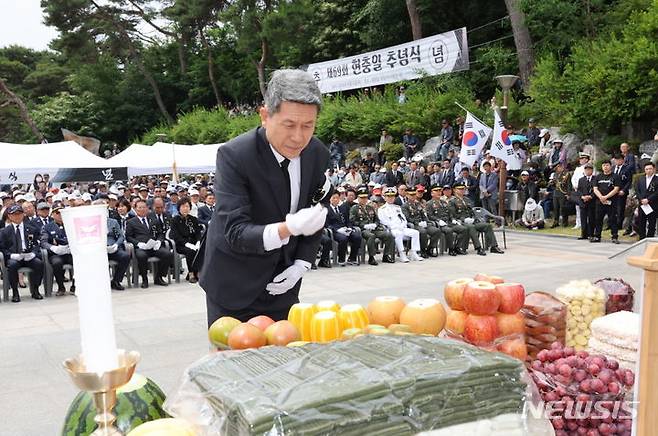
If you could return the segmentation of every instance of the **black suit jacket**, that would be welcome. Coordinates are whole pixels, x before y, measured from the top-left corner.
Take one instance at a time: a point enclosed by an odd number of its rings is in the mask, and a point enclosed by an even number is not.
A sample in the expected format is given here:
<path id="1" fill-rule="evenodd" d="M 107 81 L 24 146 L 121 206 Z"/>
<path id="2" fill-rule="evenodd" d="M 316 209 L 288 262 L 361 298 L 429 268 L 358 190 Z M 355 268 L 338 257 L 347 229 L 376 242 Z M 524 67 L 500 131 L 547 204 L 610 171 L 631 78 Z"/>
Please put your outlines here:
<path id="1" fill-rule="evenodd" d="M 618 175 L 620 182 L 620 190 L 625 192 L 625 196 L 627 196 L 632 185 L 632 180 L 634 171 L 629 164 L 623 164 Z M 615 171 L 615 167 L 613 167 L 613 172 Z"/>
<path id="2" fill-rule="evenodd" d="M 576 196 L 575 200 L 579 206 L 583 207 L 588 206 L 594 205 L 596 197 L 593 191 L 595 180 L 595 176 L 591 175 L 591 181 L 588 181 L 586 176 L 581 177 L 578 181 L 576 192 Z M 590 195 L 594 198 L 588 202 L 584 202 L 581 197 L 586 195 Z"/>
<path id="3" fill-rule="evenodd" d="M 339 206 L 339 209 L 343 217 L 346 226 L 350 226 L 352 225 L 349 217 L 351 207 L 356 204 L 355 202 L 349 203 L 346 201 Z"/>
<path id="4" fill-rule="evenodd" d="M 447 185 L 451 185 L 451 187 L 455 180 L 455 176 L 454 171 L 449 169 L 447 173 L 448 174 L 444 174 L 444 170 L 442 168 L 439 173 L 440 174 L 439 179 L 440 183 L 438 183 L 442 186 Z"/>
<path id="5" fill-rule="evenodd" d="M 162 223 L 158 218 L 155 212 L 150 212 L 147 216 L 149 220 L 149 223 L 154 223 L 154 232 L 155 239 L 161 240 L 161 241 L 165 239 L 165 236 L 171 225 L 171 217 L 169 213 L 165 211 L 162 215 Z"/>
<path id="6" fill-rule="evenodd" d="M 263 232 L 267 224 L 284 221 L 289 208 L 284 194 L 285 178 L 267 140 L 264 128 L 257 128 L 238 136 L 218 148 L 214 189 L 217 196 L 221 200 L 217 205 L 207 233 L 205 257 L 199 283 L 212 301 L 224 308 L 234 310 L 246 308 L 262 294 L 270 298 L 264 287 L 276 276 L 299 259 L 313 263 L 319 246 L 322 230 L 311 236 L 290 237 L 289 243 L 278 249 L 265 252 L 263 244 Z M 301 177 L 298 210 L 311 206 L 313 195 L 323 186 L 329 158 L 328 150 L 322 142 L 314 137 L 300 155 L 301 163 Z M 301 279 L 295 286 L 284 294 L 272 299 L 272 310 L 281 310 L 298 301 Z"/>
<path id="7" fill-rule="evenodd" d="M 210 206 L 204 205 L 198 208 L 198 214 L 197 219 L 198 217 L 199 222 L 204 224 L 207 226 L 212 217 L 212 213 L 209 207 Z M 216 210 L 216 205 L 215 208 Z"/>
<path id="8" fill-rule="evenodd" d="M 137 216 L 128 219 L 126 223 L 125 236 L 126 241 L 133 244 L 137 249 L 137 244 L 141 242 L 146 242 L 150 239 L 160 239 L 156 236 L 161 232 L 160 224 L 153 218 L 147 215 L 146 219 L 149 225 L 148 228 L 144 226 L 139 217 Z"/>
<path id="9" fill-rule="evenodd" d="M 339 211 L 337 215 L 332 206 L 328 204 L 326 206 L 328 210 L 327 216 L 326 218 L 325 227 L 331 229 L 335 232 L 338 229 L 342 227 L 348 226 L 348 221 L 346 220 L 340 207 L 338 207 Z"/>
<path id="10" fill-rule="evenodd" d="M 638 200 L 648 199 L 651 207 L 655 210 L 658 208 L 658 175 L 654 175 L 649 186 L 647 186 L 646 182 L 646 178 L 644 175 L 640 175 L 637 181 L 635 190 Z"/>
<path id="11" fill-rule="evenodd" d="M 398 171 L 395 175 L 390 169 L 386 174 L 385 183 L 388 186 L 397 186 L 400 184 L 404 183 L 404 180 L 402 172 Z"/>
<path id="12" fill-rule="evenodd" d="M 25 243 L 26 251 L 22 250 L 22 247 L 18 247 L 16 243 L 16 236 L 14 226 L 13 224 L 7 224 L 0 232 L 0 249 L 2 252 L 6 263 L 8 261 L 12 253 L 25 253 L 30 252 L 34 253 L 37 257 L 41 258 L 40 245 L 40 233 L 32 226 L 24 223 L 23 229 L 22 239 Z"/>

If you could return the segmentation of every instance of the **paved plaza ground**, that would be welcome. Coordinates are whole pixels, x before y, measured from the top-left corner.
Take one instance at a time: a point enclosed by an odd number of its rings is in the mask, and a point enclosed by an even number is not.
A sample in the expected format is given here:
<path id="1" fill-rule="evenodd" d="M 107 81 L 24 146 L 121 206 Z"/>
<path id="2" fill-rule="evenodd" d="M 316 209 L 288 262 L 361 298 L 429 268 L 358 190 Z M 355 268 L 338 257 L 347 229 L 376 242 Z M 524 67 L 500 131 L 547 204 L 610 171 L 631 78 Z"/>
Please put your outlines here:
<path id="1" fill-rule="evenodd" d="M 607 243 L 595 244 L 569 239 L 520 233 L 508 234 L 508 249 L 505 255 L 443 257 L 405 264 L 335 268 L 310 272 L 304 279 L 300 300 L 310 302 L 326 299 L 365 304 L 376 295 L 400 295 L 408 301 L 420 297 L 442 298 L 443 285 L 454 278 L 469 277 L 478 272 L 500 275 L 508 280 L 522 282 L 528 291 L 541 290 L 554 291 L 557 286 L 573 279 L 595 279 L 608 276 L 622 277 L 639 291 L 641 282 L 641 272 L 626 265 L 625 256 L 609 261 L 607 256 L 625 247 Z M 1 435 L 23 436 L 59 435 L 66 409 L 76 393 L 60 362 L 80 352 L 76 298 L 69 296 L 35 301 L 25 296 L 20 304 L 0 303 L 0 409 Z M 112 294 L 118 346 L 126 349 L 139 351 L 143 357 L 136 370 L 153 379 L 168 393 L 176 389 L 184 368 L 208 352 L 204 294 L 199 287 L 185 282 L 165 288 L 151 286 L 148 290 L 132 289 Z M 644 249 L 636 248 L 629 254 L 641 254 Z"/>

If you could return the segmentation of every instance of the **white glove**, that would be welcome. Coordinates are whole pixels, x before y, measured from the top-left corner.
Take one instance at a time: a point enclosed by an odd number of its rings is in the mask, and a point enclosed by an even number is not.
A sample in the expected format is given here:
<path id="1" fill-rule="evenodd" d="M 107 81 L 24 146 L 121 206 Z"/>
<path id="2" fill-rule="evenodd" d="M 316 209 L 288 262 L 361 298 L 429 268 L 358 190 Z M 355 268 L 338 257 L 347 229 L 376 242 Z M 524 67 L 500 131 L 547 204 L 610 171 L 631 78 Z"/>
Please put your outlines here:
<path id="1" fill-rule="evenodd" d="M 63 249 L 63 253 L 61 254 L 69 254 L 71 253 L 70 248 L 67 244 L 66 246 L 61 246 Z"/>
<path id="2" fill-rule="evenodd" d="M 148 247 L 148 244 L 143 242 L 139 242 L 137 245 L 138 248 L 144 250 L 150 249 Z"/>
<path id="3" fill-rule="evenodd" d="M 375 230 L 377 226 L 375 223 L 370 223 L 365 225 L 364 224 L 364 229 L 367 230 Z"/>
<path id="4" fill-rule="evenodd" d="M 18 253 L 13 253 L 10 255 L 10 259 L 14 260 L 19 261 L 23 259 L 23 255 Z"/>
<path id="5" fill-rule="evenodd" d="M 439 226 L 441 226 L 442 227 L 447 225 L 447 223 L 445 221 L 441 220 L 438 221 Z"/>
<path id="6" fill-rule="evenodd" d="M 149 250 L 154 248 L 156 241 L 152 239 L 150 239 L 146 242 L 147 248 Z"/>
<path id="7" fill-rule="evenodd" d="M 352 229 L 346 227 L 342 227 L 338 229 L 337 228 L 337 232 L 342 234 L 346 236 L 349 236 L 352 231 Z"/>
<path id="8" fill-rule="evenodd" d="M 107 252 L 108 254 L 112 254 L 118 251 L 118 246 L 116 243 L 108 246 L 107 247 Z"/>
<path id="9" fill-rule="evenodd" d="M 419 227 L 424 228 L 428 227 L 427 226 L 427 222 L 426 221 L 422 221 L 418 223 Z"/>
<path id="10" fill-rule="evenodd" d="M 66 251 L 64 246 L 53 245 L 50 247 L 50 251 L 57 255 L 60 255 L 65 254 L 65 250 Z"/>
<path id="11" fill-rule="evenodd" d="M 194 251 L 198 250 L 198 247 L 194 244 L 189 243 L 185 243 L 185 247 L 186 247 L 191 250 L 195 250 Z"/>
<path id="12" fill-rule="evenodd" d="M 296 262 L 274 278 L 273 281 L 266 286 L 266 290 L 269 291 L 270 295 L 279 295 L 283 294 L 293 287 L 302 277 L 309 268 L 305 265 L 303 265 L 301 261 L 297 260 Z"/>
<path id="13" fill-rule="evenodd" d="M 450 222 L 454 225 L 459 225 L 459 222 L 456 220 L 454 219 Z"/>
<path id="14" fill-rule="evenodd" d="M 199 250 L 200 249 L 201 241 L 197 241 L 196 245 L 195 243 L 196 250 Z"/>
<path id="15" fill-rule="evenodd" d="M 31 252 L 29 253 L 24 253 L 22 256 L 23 260 L 26 261 L 30 261 L 36 257 L 37 256 L 33 253 Z"/>
<path id="16" fill-rule="evenodd" d="M 472 218 L 465 218 L 464 221 L 466 224 L 470 224 L 469 225 L 474 223 L 474 219 Z"/>
<path id="17" fill-rule="evenodd" d="M 160 249 L 162 242 L 159 240 L 155 240 L 153 244 L 153 250 L 157 250 L 156 251 Z"/>
<path id="18" fill-rule="evenodd" d="M 302 209 L 293 214 L 287 214 L 285 222 L 287 227 L 291 234 L 295 236 L 302 235 L 309 236 L 314 234 L 324 226 L 326 218 L 327 210 L 319 203 L 314 206 Z"/>

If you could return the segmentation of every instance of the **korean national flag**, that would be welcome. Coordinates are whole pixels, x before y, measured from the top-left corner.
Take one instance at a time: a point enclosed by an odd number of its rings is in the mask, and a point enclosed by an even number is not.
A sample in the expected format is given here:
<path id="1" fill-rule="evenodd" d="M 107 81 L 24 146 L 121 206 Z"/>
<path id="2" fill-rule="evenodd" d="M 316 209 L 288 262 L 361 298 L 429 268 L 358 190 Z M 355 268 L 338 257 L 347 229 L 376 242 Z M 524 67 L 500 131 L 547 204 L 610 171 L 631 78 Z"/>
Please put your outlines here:
<path id="1" fill-rule="evenodd" d="M 518 159 L 514 151 L 511 140 L 509 139 L 507 131 L 504 124 L 500 118 L 498 111 L 495 111 L 495 119 L 491 149 L 491 155 L 505 161 L 507 165 L 513 165 L 517 163 Z"/>
<path id="2" fill-rule="evenodd" d="M 479 156 L 492 131 L 493 130 L 481 122 L 468 111 L 464 126 L 464 131 L 462 139 L 462 145 L 460 155 L 460 161 L 470 168 L 475 163 Z"/>

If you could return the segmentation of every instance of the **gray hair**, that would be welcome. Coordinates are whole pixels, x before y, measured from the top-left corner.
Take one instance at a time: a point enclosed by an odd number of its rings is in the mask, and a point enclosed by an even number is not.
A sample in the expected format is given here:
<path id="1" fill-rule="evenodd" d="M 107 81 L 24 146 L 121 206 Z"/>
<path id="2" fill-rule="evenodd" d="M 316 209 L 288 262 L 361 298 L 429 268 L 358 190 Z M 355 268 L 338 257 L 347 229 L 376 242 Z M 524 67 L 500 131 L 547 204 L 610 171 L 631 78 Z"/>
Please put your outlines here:
<path id="1" fill-rule="evenodd" d="M 277 113 L 280 109 L 281 103 L 285 101 L 306 104 L 315 105 L 319 112 L 322 106 L 322 96 L 318 86 L 311 74 L 301 70 L 293 69 L 280 69 L 273 73 L 267 87 L 265 98 L 265 104 L 270 115 Z"/>

